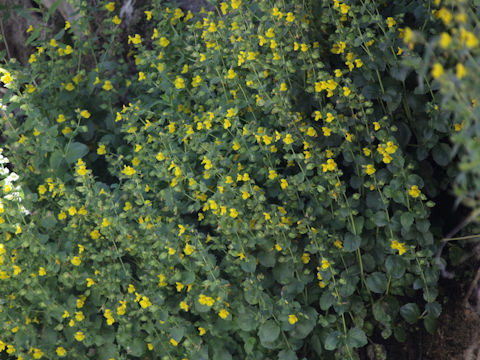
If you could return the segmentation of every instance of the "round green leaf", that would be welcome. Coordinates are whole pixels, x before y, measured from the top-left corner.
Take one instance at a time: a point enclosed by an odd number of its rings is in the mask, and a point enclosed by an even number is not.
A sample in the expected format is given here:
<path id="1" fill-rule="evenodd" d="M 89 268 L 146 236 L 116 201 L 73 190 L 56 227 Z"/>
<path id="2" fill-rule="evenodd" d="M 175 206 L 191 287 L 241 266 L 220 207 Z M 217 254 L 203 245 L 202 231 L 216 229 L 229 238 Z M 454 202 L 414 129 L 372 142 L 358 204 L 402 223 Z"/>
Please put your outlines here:
<path id="1" fill-rule="evenodd" d="M 361 240 L 360 236 L 355 235 L 348 233 L 346 233 L 344 239 L 344 249 L 348 252 L 352 252 L 357 250 L 360 246 Z"/>
<path id="2" fill-rule="evenodd" d="M 387 283 L 388 283 L 386 275 L 383 273 L 378 272 L 375 272 L 368 276 L 366 280 L 367 287 L 368 285 L 369 290 L 375 293 L 384 293 L 387 287 Z"/>
<path id="3" fill-rule="evenodd" d="M 416 303 L 408 303 L 400 308 L 400 313 L 403 318 L 409 323 L 411 324 L 415 323 L 418 319 L 420 315 L 420 310 Z"/>
<path id="4" fill-rule="evenodd" d="M 363 346 L 367 344 L 367 338 L 363 330 L 357 327 L 354 327 L 348 331 L 347 338 L 347 344 L 352 348 L 358 348 Z"/>
<path id="5" fill-rule="evenodd" d="M 280 333 L 280 329 L 278 325 L 272 320 L 267 320 L 265 323 L 260 326 L 258 333 L 260 340 L 262 344 L 266 342 L 271 342 L 275 341 L 278 337 Z"/>

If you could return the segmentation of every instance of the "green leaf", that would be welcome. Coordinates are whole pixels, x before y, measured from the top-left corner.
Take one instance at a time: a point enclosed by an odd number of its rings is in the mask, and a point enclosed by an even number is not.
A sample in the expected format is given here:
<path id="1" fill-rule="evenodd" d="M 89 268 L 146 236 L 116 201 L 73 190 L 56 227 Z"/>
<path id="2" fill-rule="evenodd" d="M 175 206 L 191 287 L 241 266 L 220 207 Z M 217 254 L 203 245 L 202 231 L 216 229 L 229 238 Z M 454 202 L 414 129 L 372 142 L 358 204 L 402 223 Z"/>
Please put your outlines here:
<path id="1" fill-rule="evenodd" d="M 348 222 L 348 228 L 351 233 L 355 235 L 360 235 L 362 232 L 363 231 L 364 219 L 362 216 L 356 216 L 358 217 L 354 217 L 353 223 L 353 227 L 350 222 L 349 224 Z"/>
<path id="2" fill-rule="evenodd" d="M 58 0 L 53 3 L 49 9 L 46 15 L 44 20 L 46 24 L 51 16 L 57 9 L 62 2 L 64 0 Z"/>
<path id="3" fill-rule="evenodd" d="M 440 316 L 442 309 L 442 305 L 437 302 L 436 301 L 431 303 L 426 304 L 426 309 L 428 314 L 433 316 L 434 317 L 438 318 Z"/>
<path id="4" fill-rule="evenodd" d="M 46 216 L 42 217 L 41 222 L 41 226 L 42 226 L 46 229 L 50 229 L 54 227 L 57 223 L 57 220 L 53 214 L 49 213 Z"/>
<path id="5" fill-rule="evenodd" d="M 331 332 L 327 337 L 324 345 L 326 350 L 333 350 L 337 349 L 340 343 L 342 334 L 338 331 L 333 331 L 335 332 Z"/>
<path id="6" fill-rule="evenodd" d="M 411 213 L 407 212 L 405 212 L 401 215 L 400 220 L 401 224 L 406 230 L 410 229 L 414 221 L 414 217 Z"/>
<path id="7" fill-rule="evenodd" d="M 252 256 L 247 256 L 240 264 L 241 269 L 247 273 L 251 273 L 255 272 L 256 266 L 256 259 Z"/>
<path id="8" fill-rule="evenodd" d="M 381 301 L 378 301 L 373 304 L 372 309 L 373 314 L 375 319 L 376 320 L 385 325 L 388 325 L 391 321 L 391 317 L 386 311 L 387 304 Z"/>
<path id="9" fill-rule="evenodd" d="M 65 160 L 70 164 L 75 162 L 80 158 L 86 155 L 89 151 L 88 147 L 85 144 L 77 142 L 73 142 L 71 143 L 66 145 L 65 148 Z"/>
<path id="10" fill-rule="evenodd" d="M 252 354 L 253 352 L 254 347 L 256 342 L 256 339 L 253 337 L 249 337 L 245 343 L 244 346 L 245 352 L 248 354 Z"/>
<path id="11" fill-rule="evenodd" d="M 450 161 L 452 157 L 452 151 L 449 145 L 444 143 L 439 143 L 433 148 L 432 153 L 433 158 L 436 163 L 441 166 L 447 166 Z"/>
<path id="12" fill-rule="evenodd" d="M 379 293 L 381 294 L 385 292 L 387 287 L 387 283 L 388 283 L 386 275 L 383 273 L 377 272 L 375 272 L 366 278 L 366 283 L 369 290 L 375 293 Z"/>
<path id="13" fill-rule="evenodd" d="M 424 325 L 429 334 L 434 335 L 436 331 L 437 325 L 437 318 L 429 314 L 425 317 L 424 321 Z"/>
<path id="14" fill-rule="evenodd" d="M 361 240 L 360 236 L 355 235 L 348 233 L 346 233 L 344 239 L 344 249 L 348 252 L 352 252 L 357 250 L 360 246 Z"/>
<path id="15" fill-rule="evenodd" d="M 108 360 L 115 357 L 117 355 L 117 351 L 116 346 L 112 343 L 107 343 L 97 348 L 98 354 L 98 356 L 97 354 L 99 360 Z"/>
<path id="16" fill-rule="evenodd" d="M 325 311 L 329 309 L 335 301 L 335 299 L 333 295 L 328 291 L 327 291 L 323 293 L 320 299 L 320 308 Z"/>
<path id="17" fill-rule="evenodd" d="M 347 344 L 352 348 L 357 348 L 365 346 L 367 343 L 367 338 L 363 330 L 357 327 L 354 327 L 348 331 L 347 338 Z"/>
<path id="18" fill-rule="evenodd" d="M 278 360 L 297 360 L 298 358 L 295 353 L 291 350 L 282 350 L 278 355 Z"/>
<path id="19" fill-rule="evenodd" d="M 382 227 L 386 225 L 388 223 L 385 211 L 379 211 L 374 214 L 374 219 L 373 217 L 374 222 L 378 227 Z"/>
<path id="20" fill-rule="evenodd" d="M 247 312 L 239 314 L 237 317 L 234 317 L 234 321 L 237 321 L 239 329 L 248 332 L 253 330 L 256 329 L 257 325 L 257 321 L 253 315 Z"/>
<path id="21" fill-rule="evenodd" d="M 135 356 L 139 357 L 144 354 L 145 350 L 145 344 L 143 340 L 139 338 L 135 338 L 129 343 L 131 344 L 127 347 L 127 351 L 131 356 Z"/>
<path id="22" fill-rule="evenodd" d="M 57 170 L 59 167 L 63 159 L 62 153 L 58 150 L 55 150 L 50 156 L 50 166 L 53 170 Z"/>
<path id="23" fill-rule="evenodd" d="M 395 327 L 394 330 L 394 336 L 397 341 L 402 343 L 403 342 L 406 340 L 407 336 L 407 335 L 406 331 L 404 327 Z"/>
<path id="24" fill-rule="evenodd" d="M 402 278 L 406 270 L 406 264 L 404 260 L 399 256 L 395 255 L 391 255 L 386 258 L 385 265 L 387 270 L 387 274 L 393 278 L 398 279 Z"/>
<path id="25" fill-rule="evenodd" d="M 260 326 L 258 333 L 260 340 L 262 344 L 266 342 L 271 342 L 275 341 L 278 337 L 280 333 L 280 327 L 272 320 L 267 320 L 265 323 Z"/>
<path id="26" fill-rule="evenodd" d="M 418 319 L 420 315 L 420 310 L 416 303 L 408 303 L 400 308 L 400 313 L 403 318 L 409 323 L 411 324 L 415 323 Z"/>

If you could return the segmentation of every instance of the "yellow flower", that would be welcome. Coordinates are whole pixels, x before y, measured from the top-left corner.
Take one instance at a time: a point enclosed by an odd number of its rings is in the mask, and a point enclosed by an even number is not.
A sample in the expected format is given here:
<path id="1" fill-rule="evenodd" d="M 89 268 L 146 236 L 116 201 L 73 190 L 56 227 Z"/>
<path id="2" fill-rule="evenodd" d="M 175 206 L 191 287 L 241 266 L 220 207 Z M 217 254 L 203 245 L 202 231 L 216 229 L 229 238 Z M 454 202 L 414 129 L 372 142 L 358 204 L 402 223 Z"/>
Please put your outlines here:
<path id="1" fill-rule="evenodd" d="M 87 283 L 87 287 L 90 287 L 94 285 L 95 283 L 95 282 L 92 278 L 88 278 L 86 279 Z"/>
<path id="2" fill-rule="evenodd" d="M 290 314 L 288 317 L 288 319 L 289 323 L 293 325 L 294 324 L 297 322 L 298 322 L 298 317 L 294 314 Z"/>
<path id="3" fill-rule="evenodd" d="M 268 174 L 269 179 L 273 180 L 274 179 L 278 176 L 278 175 L 275 170 L 271 169 L 270 171 L 269 169 L 269 176 Z"/>
<path id="4" fill-rule="evenodd" d="M 376 171 L 375 167 L 373 166 L 375 165 L 369 164 L 366 167 L 366 173 L 369 175 L 373 175 Z"/>
<path id="5" fill-rule="evenodd" d="M 185 249 L 184 247 L 184 252 L 187 256 L 192 254 L 194 250 L 194 249 L 190 244 L 186 244 Z"/>
<path id="6" fill-rule="evenodd" d="M 136 170 L 133 168 L 129 166 L 124 165 L 124 169 L 120 172 L 123 173 L 125 175 L 130 176 L 136 173 Z"/>
<path id="7" fill-rule="evenodd" d="M 59 357 L 64 357 L 67 353 L 67 351 L 62 347 L 60 346 L 56 348 L 56 352 Z"/>
<path id="8" fill-rule="evenodd" d="M 198 329 L 200 337 L 201 336 L 203 336 L 206 332 L 206 331 L 203 327 L 199 327 Z"/>
<path id="9" fill-rule="evenodd" d="M 287 87 L 285 83 L 282 83 L 280 86 L 280 91 L 287 91 Z"/>
<path id="10" fill-rule="evenodd" d="M 170 42 L 167 38 L 163 37 L 161 37 L 159 41 L 160 46 L 165 47 L 167 47 L 170 43 Z"/>
<path id="11" fill-rule="evenodd" d="M 291 134 L 287 134 L 284 139 L 283 138 L 284 143 L 288 145 L 293 143 L 294 141 Z"/>
<path id="12" fill-rule="evenodd" d="M 438 63 L 435 63 L 433 66 L 431 73 L 433 78 L 436 79 L 444 74 L 444 69 L 442 65 Z"/>
<path id="13" fill-rule="evenodd" d="M 301 258 L 301 259 L 304 264 L 308 264 L 310 261 L 310 254 L 306 253 L 303 253 L 302 257 Z"/>
<path id="14" fill-rule="evenodd" d="M 273 38 L 275 35 L 274 30 L 273 28 L 269 28 L 266 33 L 265 35 L 270 38 Z"/>
<path id="15" fill-rule="evenodd" d="M 111 224 L 110 223 L 107 218 L 103 218 L 103 220 L 101 226 L 103 227 L 107 227 Z"/>
<path id="16" fill-rule="evenodd" d="M 150 11 L 144 11 L 144 12 L 146 15 L 146 20 L 149 21 L 151 20 L 152 16 L 152 12 Z"/>
<path id="17" fill-rule="evenodd" d="M 414 198 L 418 198 L 421 194 L 421 192 L 417 185 L 413 185 L 409 190 L 409 195 L 413 197 Z"/>
<path id="18" fill-rule="evenodd" d="M 109 91 L 112 89 L 113 89 L 113 87 L 110 81 L 108 80 L 106 81 L 105 82 L 103 86 L 102 86 L 104 90 Z"/>
<path id="19" fill-rule="evenodd" d="M 143 309 L 147 308 L 152 305 L 152 304 L 147 296 L 143 296 L 141 301 L 139 303 Z"/>
<path id="20" fill-rule="evenodd" d="M 36 359 L 40 359 L 42 358 L 44 354 L 42 350 L 34 348 L 32 348 L 33 350 L 33 358 Z"/>
<path id="21" fill-rule="evenodd" d="M 202 79 L 201 78 L 198 74 L 197 76 L 192 79 L 192 86 L 194 87 L 198 87 L 200 84 Z"/>
<path id="22" fill-rule="evenodd" d="M 452 40 L 451 36 L 448 33 L 444 32 L 440 35 L 439 43 L 442 48 L 447 49 L 450 44 Z"/>
<path id="23" fill-rule="evenodd" d="M 65 87 L 66 90 L 68 91 L 72 91 L 76 88 L 75 87 L 70 81 Z"/>
<path id="24" fill-rule="evenodd" d="M 106 153 L 106 148 L 104 144 L 101 144 L 97 149 L 97 154 L 100 155 L 105 155 Z"/>
<path id="25" fill-rule="evenodd" d="M 401 243 L 396 240 L 393 240 L 391 243 L 391 247 L 393 250 L 397 250 L 399 251 L 399 255 L 403 255 L 406 252 L 405 243 Z"/>
<path id="26" fill-rule="evenodd" d="M 205 295 L 200 293 L 198 301 L 201 305 L 206 305 L 210 307 L 214 305 L 215 300 L 211 297 Z"/>
<path id="27" fill-rule="evenodd" d="M 343 248 L 343 244 L 342 241 L 341 241 L 337 239 L 338 240 L 335 240 L 334 244 L 337 248 L 341 249 Z"/>
<path id="28" fill-rule="evenodd" d="M 75 313 L 75 319 L 80 322 L 84 320 L 85 318 L 85 317 L 82 311 L 79 311 Z"/>
<path id="29" fill-rule="evenodd" d="M 85 338 L 85 336 L 82 331 L 79 331 L 75 333 L 75 339 L 80 342 L 81 341 Z"/>
<path id="30" fill-rule="evenodd" d="M 121 24 L 122 20 L 116 15 L 115 16 L 112 20 L 112 22 L 116 25 L 117 25 Z"/>
<path id="31" fill-rule="evenodd" d="M 379 123 L 377 122 L 373 122 L 375 132 L 376 131 L 378 131 L 381 127 Z"/>
<path id="32" fill-rule="evenodd" d="M 235 208 L 231 208 L 230 211 L 230 215 L 232 218 L 236 218 L 238 216 L 238 212 Z"/>
<path id="33" fill-rule="evenodd" d="M 222 309 L 219 313 L 219 315 L 222 319 L 226 319 L 228 317 L 229 313 L 226 309 Z"/>
<path id="34" fill-rule="evenodd" d="M 170 341 L 170 343 L 174 346 L 178 346 L 178 343 L 175 339 L 171 338 Z"/>
<path id="35" fill-rule="evenodd" d="M 189 306 L 185 301 L 181 301 L 179 305 L 180 309 L 184 310 L 186 312 L 190 311 L 189 310 Z"/>
<path id="36" fill-rule="evenodd" d="M 0 78 L 0 82 L 1 80 L 4 84 L 8 84 L 13 81 L 13 78 L 12 78 L 10 73 L 8 72 L 7 72 L 1 77 Z"/>
<path id="37" fill-rule="evenodd" d="M 80 112 L 80 116 L 82 116 L 82 117 L 87 119 L 90 118 L 91 115 L 88 110 L 84 110 Z"/>
<path id="38" fill-rule="evenodd" d="M 233 9 L 238 9 L 240 6 L 242 2 L 241 0 L 231 0 L 231 5 Z"/>
<path id="39" fill-rule="evenodd" d="M 46 275 L 46 271 L 44 267 L 40 267 L 38 272 L 39 276 L 44 276 Z"/>
<path id="40" fill-rule="evenodd" d="M 388 28 L 391 28 L 396 25 L 396 23 L 395 19 L 391 18 L 393 17 L 389 17 L 388 16 L 387 21 Z"/>
<path id="41" fill-rule="evenodd" d="M 230 68 L 228 71 L 227 78 L 230 79 L 234 79 L 237 75 L 234 70 Z"/>
<path id="42" fill-rule="evenodd" d="M 327 127 L 322 127 L 323 134 L 326 138 L 327 137 L 331 136 L 331 129 Z"/>
<path id="43" fill-rule="evenodd" d="M 328 159 L 326 164 L 322 164 L 323 172 L 332 171 L 334 171 L 337 167 L 337 166 L 336 162 L 332 159 Z"/>
<path id="44" fill-rule="evenodd" d="M 324 259 L 322 259 L 321 266 L 322 270 L 325 270 L 329 268 L 330 266 L 330 264 L 328 260 Z"/>
<path id="45" fill-rule="evenodd" d="M 286 17 L 286 21 L 289 22 L 293 22 L 295 19 L 295 17 L 292 12 L 288 12 Z"/>
<path id="46" fill-rule="evenodd" d="M 454 130 L 457 132 L 461 131 L 465 124 L 464 122 L 460 123 L 455 123 L 454 126 Z"/>
<path id="47" fill-rule="evenodd" d="M 226 15 L 227 14 L 228 4 L 224 2 L 223 1 L 220 5 L 220 9 L 221 9 L 223 15 Z"/>
<path id="48" fill-rule="evenodd" d="M 459 79 L 462 79 L 467 73 L 467 72 L 463 64 L 459 63 L 457 63 L 456 68 L 456 74 Z"/>
<path id="49" fill-rule="evenodd" d="M 71 263 L 75 266 L 79 266 L 81 264 L 81 260 L 80 257 L 76 256 L 72 258 Z"/>
<path id="50" fill-rule="evenodd" d="M 90 233 L 90 235 L 93 240 L 97 240 L 101 235 L 99 231 L 96 229 L 94 230 Z"/>
<path id="51" fill-rule="evenodd" d="M 57 47 L 58 45 L 55 39 L 51 39 L 49 43 L 52 47 Z"/>
<path id="52" fill-rule="evenodd" d="M 174 84 L 177 89 L 181 89 L 185 88 L 185 82 L 183 78 L 179 76 L 177 76 L 174 82 Z"/>
<path id="53" fill-rule="evenodd" d="M 109 2 L 109 3 L 105 5 L 105 7 L 109 12 L 113 12 L 115 9 L 115 3 L 113 2 Z"/>

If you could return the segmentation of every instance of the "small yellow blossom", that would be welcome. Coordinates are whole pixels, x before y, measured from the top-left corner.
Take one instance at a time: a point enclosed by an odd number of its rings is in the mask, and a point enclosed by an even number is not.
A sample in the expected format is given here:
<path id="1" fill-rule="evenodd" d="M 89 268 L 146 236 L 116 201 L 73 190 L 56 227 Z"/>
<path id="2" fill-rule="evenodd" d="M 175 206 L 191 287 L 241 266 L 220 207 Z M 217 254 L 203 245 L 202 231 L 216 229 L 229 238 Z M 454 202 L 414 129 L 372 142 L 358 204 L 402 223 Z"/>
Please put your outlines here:
<path id="1" fill-rule="evenodd" d="M 109 12 L 113 12 L 115 9 L 115 3 L 112 1 L 105 5 L 105 7 Z"/>
<path id="2" fill-rule="evenodd" d="M 414 198 L 418 198 L 421 194 L 421 192 L 417 185 L 413 185 L 409 190 L 409 195 L 413 197 Z"/>

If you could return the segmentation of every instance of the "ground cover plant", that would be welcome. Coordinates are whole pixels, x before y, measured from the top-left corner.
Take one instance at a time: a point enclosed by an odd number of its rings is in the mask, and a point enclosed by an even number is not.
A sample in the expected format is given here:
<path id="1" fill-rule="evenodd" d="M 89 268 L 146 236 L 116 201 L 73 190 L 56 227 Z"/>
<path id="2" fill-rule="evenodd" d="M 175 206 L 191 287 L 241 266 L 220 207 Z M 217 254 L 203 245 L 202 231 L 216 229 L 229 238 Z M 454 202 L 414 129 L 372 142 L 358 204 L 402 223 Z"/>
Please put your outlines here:
<path id="1" fill-rule="evenodd" d="M 154 1 L 144 7 L 140 24 L 127 26 L 120 3 L 112 1 L 72 1 L 82 17 L 53 31 L 46 25 L 56 6 L 43 14 L 45 25 L 27 28 L 32 53 L 25 66 L 9 58 L 2 63 L 4 151 L 12 165 L 3 167 L 0 227 L 1 348 L 10 358 L 129 359 L 356 359 L 361 348 L 382 338 L 404 341 L 411 326 L 419 323 L 432 333 L 442 308 L 438 299 L 435 235 L 429 220 L 434 197 L 455 177 L 450 136 L 461 129 L 458 120 L 440 108 L 442 82 L 437 63 L 431 67 L 427 42 L 442 33 L 448 11 L 439 1 L 295 1 L 287 2 L 234 0 L 212 4 L 212 10 L 195 13 Z M 457 44 L 460 49 L 478 48 L 474 32 L 462 30 Z"/>

